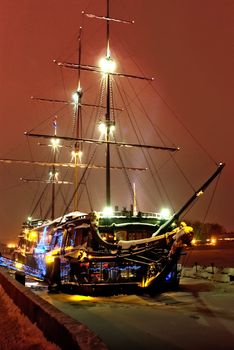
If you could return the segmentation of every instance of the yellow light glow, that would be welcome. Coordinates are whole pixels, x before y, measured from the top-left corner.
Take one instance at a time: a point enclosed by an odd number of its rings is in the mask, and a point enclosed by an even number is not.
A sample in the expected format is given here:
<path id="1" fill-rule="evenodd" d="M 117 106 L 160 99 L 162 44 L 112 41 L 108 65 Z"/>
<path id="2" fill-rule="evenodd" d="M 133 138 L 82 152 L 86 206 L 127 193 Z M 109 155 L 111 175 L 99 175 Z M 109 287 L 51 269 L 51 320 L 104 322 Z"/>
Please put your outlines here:
<path id="1" fill-rule="evenodd" d="M 57 248 L 51 251 L 51 255 L 54 255 L 52 256 L 57 255 L 60 253 L 60 248 Z"/>
<path id="2" fill-rule="evenodd" d="M 210 240 L 210 244 L 215 245 L 217 244 L 217 239 L 214 237 L 213 236 Z"/>
<path id="3" fill-rule="evenodd" d="M 11 248 L 9 249 L 14 248 L 17 246 L 13 243 L 9 243 L 8 245 L 7 243 L 7 248 Z"/>
<path id="4" fill-rule="evenodd" d="M 197 193 L 196 196 L 198 197 L 202 195 L 203 195 L 203 191 L 201 191 Z"/>
<path id="5" fill-rule="evenodd" d="M 83 301 L 92 301 L 97 300 L 97 298 L 89 296 L 77 295 L 72 295 L 74 296 L 69 296 L 69 300 L 74 301 L 78 301 L 76 302 Z"/>
<path id="6" fill-rule="evenodd" d="M 54 262 L 54 256 L 50 255 L 46 255 L 45 258 L 46 263 L 49 264 Z"/>
<path id="7" fill-rule="evenodd" d="M 15 263 L 15 267 L 18 269 L 22 269 L 23 265 L 22 263 L 16 262 Z"/>
<path id="8" fill-rule="evenodd" d="M 66 246 L 65 249 L 65 251 L 68 251 L 73 249 L 73 246 Z"/>
<path id="9" fill-rule="evenodd" d="M 197 242 L 196 239 L 192 239 L 191 243 L 192 245 L 196 245 Z"/>
<path id="10" fill-rule="evenodd" d="M 81 150 L 77 151 L 78 150 L 73 150 L 71 153 L 72 157 L 72 161 L 77 162 L 77 159 L 79 159 L 80 163 L 82 158 L 83 152 Z"/>
<path id="11" fill-rule="evenodd" d="M 35 231 L 30 231 L 28 235 L 28 240 L 31 241 L 36 241 L 38 236 L 37 232 Z"/>
<path id="12" fill-rule="evenodd" d="M 114 60 L 110 57 L 104 57 L 103 59 L 102 57 L 99 63 L 99 67 L 100 66 L 102 72 L 105 73 L 112 73 L 114 72 L 116 68 L 116 64 Z"/>

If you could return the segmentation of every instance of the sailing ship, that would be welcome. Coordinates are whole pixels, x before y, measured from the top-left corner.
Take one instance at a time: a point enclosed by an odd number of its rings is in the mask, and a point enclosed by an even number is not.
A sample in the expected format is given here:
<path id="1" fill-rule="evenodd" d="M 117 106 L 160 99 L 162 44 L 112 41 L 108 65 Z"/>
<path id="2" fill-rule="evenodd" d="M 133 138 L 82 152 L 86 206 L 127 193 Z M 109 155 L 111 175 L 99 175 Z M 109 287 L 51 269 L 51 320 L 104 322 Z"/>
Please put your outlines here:
<path id="1" fill-rule="evenodd" d="M 220 163 L 213 173 L 178 210 L 166 217 L 160 213 L 139 210 L 136 185 L 130 180 L 129 172 L 153 172 L 154 168 L 128 166 L 120 150 L 125 149 L 130 152 L 135 149 L 147 158 L 147 166 L 152 157 L 150 152 L 164 152 L 171 154 L 178 151 L 178 147 L 173 146 L 145 144 L 138 135 L 138 142 L 129 143 L 118 141 L 114 134 L 115 128 L 118 127 L 116 115 L 125 113 L 129 119 L 131 114 L 127 111 L 128 103 L 116 104 L 114 97 L 114 84 L 117 91 L 119 101 L 126 93 L 116 81 L 120 79 L 152 83 L 152 78 L 125 73 L 117 72 L 115 60 L 112 56 L 110 37 L 110 30 L 113 22 L 117 25 L 133 24 L 133 21 L 115 18 L 110 15 L 110 3 L 106 0 L 106 14 L 102 16 L 83 12 L 82 15 L 90 20 L 99 20 L 105 23 L 106 38 L 105 55 L 98 66 L 82 63 L 82 29 L 80 27 L 78 63 L 55 61 L 59 68 L 67 68 L 78 72 L 78 82 L 73 101 L 49 99 L 34 97 L 35 100 L 72 105 L 73 109 L 75 134 L 65 135 L 58 131 L 58 117 L 53 117 L 54 134 L 26 132 L 27 136 L 48 141 L 53 153 L 53 159 L 50 163 L 33 161 L 34 165 L 43 165 L 51 168 L 50 177 L 47 183 L 52 185 L 51 218 L 31 219 L 23 224 L 18 246 L 14 253 L 15 262 L 24 264 L 26 271 L 48 281 L 50 290 L 73 290 L 84 293 L 129 293 L 139 291 L 155 292 L 165 287 L 175 288 L 179 283 L 178 263 L 184 246 L 189 245 L 193 237 L 193 229 L 180 220 L 182 215 L 222 171 L 224 164 Z M 101 172 L 105 171 L 105 191 L 102 191 L 98 179 L 93 181 L 96 197 L 98 190 L 105 192 L 103 210 L 91 208 L 90 212 L 80 210 L 82 203 L 79 194 L 86 181 L 90 171 Z M 70 185 L 71 181 L 58 179 L 58 167 L 74 169 L 74 190 L 68 201 L 62 214 L 56 218 L 57 186 Z M 99 97 L 94 103 L 84 103 L 85 94 L 81 84 L 81 73 L 95 74 L 101 85 Z M 131 198 L 131 205 L 124 205 L 122 210 L 117 206 L 113 209 L 112 188 L 117 187 L 122 197 L 127 196 L 122 184 L 111 178 L 112 174 L 123 170 Z M 82 114 L 83 108 L 94 108 L 97 116 L 92 119 L 97 120 L 101 133 L 101 137 L 84 137 Z M 59 163 L 59 150 L 63 147 L 72 148 L 73 163 Z M 95 164 L 95 156 L 99 147 L 105 156 L 105 165 Z M 116 153 L 120 161 L 120 165 L 116 165 L 112 159 L 113 149 L 117 149 Z M 80 157 L 85 154 L 87 160 L 84 164 Z M 25 181 L 35 181 L 32 179 L 21 179 Z M 85 187 L 89 198 L 89 189 Z M 38 206 L 41 200 L 42 195 L 36 205 Z M 102 193 L 99 198 L 102 200 Z"/>

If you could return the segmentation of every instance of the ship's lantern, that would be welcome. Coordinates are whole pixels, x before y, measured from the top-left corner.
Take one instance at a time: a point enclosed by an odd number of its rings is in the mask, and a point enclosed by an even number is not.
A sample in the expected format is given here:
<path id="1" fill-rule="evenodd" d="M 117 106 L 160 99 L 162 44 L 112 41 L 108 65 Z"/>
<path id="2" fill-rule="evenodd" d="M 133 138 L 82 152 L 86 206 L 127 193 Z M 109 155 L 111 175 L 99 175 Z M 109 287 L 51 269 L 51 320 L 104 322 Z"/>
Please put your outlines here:
<path id="1" fill-rule="evenodd" d="M 108 57 L 101 58 L 100 63 L 99 61 L 99 65 L 100 67 L 102 72 L 105 73 L 112 73 L 114 72 L 116 68 L 116 64 L 114 60 L 111 57 L 107 56 Z"/>
<path id="2" fill-rule="evenodd" d="M 108 134 L 107 133 L 107 125 L 105 121 L 101 121 L 98 126 L 99 130 L 101 134 L 101 136 Z M 108 126 L 109 124 L 109 130 L 111 135 L 113 136 L 113 132 L 115 131 L 115 125 L 113 121 L 109 121 Z"/>
<path id="3" fill-rule="evenodd" d="M 82 94 L 82 89 L 80 88 L 78 88 L 77 91 L 75 91 L 72 95 L 73 102 L 77 105 L 78 103 L 79 105 L 79 100 L 81 99 L 83 92 Z"/>
<path id="4" fill-rule="evenodd" d="M 54 150 L 56 150 L 59 146 L 60 140 L 56 138 L 52 138 L 51 141 L 51 145 Z"/>
<path id="5" fill-rule="evenodd" d="M 78 104 L 79 98 L 77 91 L 72 94 L 72 98 L 75 104 Z"/>
<path id="6" fill-rule="evenodd" d="M 98 127 L 101 134 L 104 135 L 106 134 L 107 130 L 106 124 L 103 122 L 99 123 L 99 126 Z"/>
<path id="7" fill-rule="evenodd" d="M 80 150 L 72 150 L 71 154 L 72 156 L 72 161 L 78 162 L 77 161 L 79 158 L 80 163 L 82 158 L 83 152 Z"/>

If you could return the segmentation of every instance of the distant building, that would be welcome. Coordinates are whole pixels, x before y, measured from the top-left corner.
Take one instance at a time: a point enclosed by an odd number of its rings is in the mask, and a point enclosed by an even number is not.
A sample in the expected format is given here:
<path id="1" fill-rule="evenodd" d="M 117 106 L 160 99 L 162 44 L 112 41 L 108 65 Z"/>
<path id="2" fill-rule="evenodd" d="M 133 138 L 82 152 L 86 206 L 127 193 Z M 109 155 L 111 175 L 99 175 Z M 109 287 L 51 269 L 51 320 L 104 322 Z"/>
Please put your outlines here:
<path id="1" fill-rule="evenodd" d="M 9 247 L 5 244 L 0 242 L 0 253 L 3 255 L 7 255 L 11 254 L 15 247 L 11 246 Z"/>

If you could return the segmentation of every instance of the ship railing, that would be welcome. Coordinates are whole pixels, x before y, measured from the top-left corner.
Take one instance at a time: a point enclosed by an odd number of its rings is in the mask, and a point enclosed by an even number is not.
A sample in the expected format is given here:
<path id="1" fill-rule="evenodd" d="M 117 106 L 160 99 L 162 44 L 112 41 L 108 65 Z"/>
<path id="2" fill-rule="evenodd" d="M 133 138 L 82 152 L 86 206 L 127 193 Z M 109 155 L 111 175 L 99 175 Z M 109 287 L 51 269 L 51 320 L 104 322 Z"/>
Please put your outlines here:
<path id="1" fill-rule="evenodd" d="M 137 215 L 132 215 L 134 214 L 130 211 L 116 211 L 111 214 L 112 219 L 113 218 L 122 218 L 131 217 L 152 218 L 159 220 L 163 219 L 161 214 L 160 213 L 150 212 L 138 212 Z M 103 212 L 100 212 L 98 213 L 100 218 L 105 218 L 106 216 L 107 215 Z"/>

